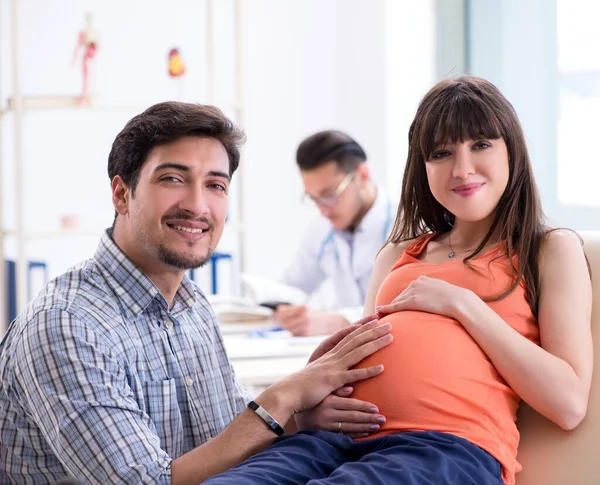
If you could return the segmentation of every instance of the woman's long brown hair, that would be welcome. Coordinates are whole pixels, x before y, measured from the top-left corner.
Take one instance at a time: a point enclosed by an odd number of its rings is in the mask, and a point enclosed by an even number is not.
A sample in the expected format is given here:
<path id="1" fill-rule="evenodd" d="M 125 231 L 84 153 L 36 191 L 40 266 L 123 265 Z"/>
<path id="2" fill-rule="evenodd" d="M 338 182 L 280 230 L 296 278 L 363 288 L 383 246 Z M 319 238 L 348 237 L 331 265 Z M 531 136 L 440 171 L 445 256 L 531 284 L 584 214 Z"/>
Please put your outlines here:
<path id="1" fill-rule="evenodd" d="M 539 271 L 539 253 L 546 229 L 545 221 L 522 128 L 513 107 L 493 84 L 481 78 L 466 76 L 455 79 L 443 80 L 431 89 L 422 100 L 409 130 L 409 150 L 403 178 L 401 199 L 393 228 L 386 244 L 409 240 L 429 232 L 440 233 L 450 231 L 454 223 L 454 216 L 433 197 L 428 184 L 425 163 L 431 156 L 435 148 L 440 145 L 484 138 L 491 139 L 503 139 L 507 146 L 509 167 L 509 179 L 505 190 L 499 201 L 491 227 L 477 248 L 464 260 L 466 265 L 490 243 L 492 237 L 506 242 L 507 254 L 514 276 L 511 286 L 490 300 L 499 300 L 510 294 L 524 279 L 528 301 L 533 313 L 537 316 L 540 284 Z"/>

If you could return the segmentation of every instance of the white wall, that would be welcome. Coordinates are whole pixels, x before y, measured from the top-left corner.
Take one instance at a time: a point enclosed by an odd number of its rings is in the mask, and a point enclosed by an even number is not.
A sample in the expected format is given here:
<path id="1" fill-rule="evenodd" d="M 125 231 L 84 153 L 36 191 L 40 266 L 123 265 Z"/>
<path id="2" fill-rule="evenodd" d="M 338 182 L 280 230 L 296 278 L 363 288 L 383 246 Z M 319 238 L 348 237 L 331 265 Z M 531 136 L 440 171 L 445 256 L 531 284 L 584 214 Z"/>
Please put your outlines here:
<path id="1" fill-rule="evenodd" d="M 306 222 L 306 215 L 300 202 L 302 187 L 295 165 L 294 156 L 297 143 L 311 131 L 337 125 L 336 106 L 336 39 L 338 28 L 335 19 L 337 3 L 314 0 L 295 0 L 284 2 L 273 0 L 244 2 L 243 48 L 244 116 L 248 140 L 243 154 L 244 174 L 244 214 L 245 236 L 244 259 L 247 272 L 275 276 L 293 248 Z"/>
<path id="2" fill-rule="evenodd" d="M 472 74 L 484 77 L 495 83 L 514 106 L 523 125 L 536 178 L 545 211 L 553 225 L 570 227 L 577 230 L 597 230 L 600 226 L 600 206 L 566 205 L 559 198 L 557 178 L 560 174 L 557 155 L 563 140 L 559 141 L 559 83 L 557 33 L 557 0 L 505 0 L 498 2 L 487 0 L 470 0 L 469 5 L 469 70 Z M 567 169 L 576 171 L 575 179 L 590 174 L 590 170 L 583 170 L 580 161 L 575 165 L 567 164 Z M 574 138 L 574 143 L 579 144 L 589 139 L 582 135 Z M 596 167 L 597 161 L 590 155 L 588 165 Z M 576 154 L 567 147 L 565 152 L 572 157 Z M 590 118 L 589 123 L 597 125 L 595 118 Z M 590 16 L 598 13 L 593 9 L 589 10 Z M 580 185 L 583 190 L 590 186 Z"/>
<path id="3" fill-rule="evenodd" d="M 83 226 L 99 229 L 111 225 L 113 214 L 106 170 L 108 153 L 113 140 L 127 120 L 153 103 L 168 99 L 182 99 L 202 102 L 206 96 L 206 54 L 204 35 L 206 20 L 204 2 L 176 0 L 167 9 L 161 0 L 119 2 L 121 1 L 64 0 L 52 2 L 41 0 L 20 0 L 19 40 L 21 44 L 21 91 L 24 96 L 71 96 L 79 94 L 81 81 L 79 64 L 73 68 L 71 61 L 79 29 L 83 28 L 85 12 L 92 11 L 100 37 L 96 69 L 97 102 L 100 108 L 92 110 L 30 111 L 25 114 L 23 129 L 23 151 L 27 198 L 25 209 L 26 226 L 30 229 L 59 229 L 61 215 L 73 214 L 81 216 Z M 38 240 L 27 245 L 31 258 L 47 260 L 51 276 L 59 273 L 75 262 L 91 255 L 97 244 L 97 237 Z M 16 221 L 15 206 L 14 161 L 12 150 L 12 115 L 8 114 L 4 124 L 4 162 L 6 170 L 2 191 L 5 202 L 4 211 L 7 226 L 14 228 Z M 182 86 L 167 75 L 167 51 L 174 46 L 179 47 L 189 68 Z M 2 96 L 5 100 L 12 90 L 8 24 L 2 23 Z M 9 1 L 2 0 L 3 19 L 9 18 Z M 15 252 L 14 240 L 8 242 L 9 255 Z"/>
<path id="4" fill-rule="evenodd" d="M 432 0 L 423 0 L 411 4 L 411 8 L 407 10 L 407 3 L 387 0 L 385 18 L 385 42 L 386 80 L 385 121 L 387 157 L 386 183 L 389 193 L 398 199 L 401 192 L 401 183 L 408 150 L 408 131 L 421 99 L 437 80 L 437 41 L 436 2 Z"/>
<path id="5" fill-rule="evenodd" d="M 348 131 L 366 148 L 375 179 L 397 192 L 404 162 L 407 131 L 418 101 L 434 81 L 435 43 L 433 0 L 418 3 L 390 0 L 242 0 L 242 25 L 243 125 L 249 138 L 243 152 L 245 233 L 243 246 L 247 271 L 274 277 L 289 259 L 311 214 L 301 204 L 302 185 L 294 161 L 295 148 L 302 138 L 320 129 L 335 128 Z M 213 99 L 208 98 L 205 0 L 175 0 L 168 5 L 160 0 L 131 1 L 65 0 L 21 0 L 22 16 L 20 24 L 22 46 L 23 90 L 25 95 L 77 94 L 80 81 L 79 72 L 69 65 L 77 32 L 82 27 L 85 11 L 92 10 L 101 39 L 98 52 L 97 83 L 100 104 L 122 108 L 105 110 L 27 113 L 24 127 L 27 189 L 26 220 L 31 228 L 58 228 L 61 214 L 80 214 L 88 227 L 105 227 L 113 221 L 106 164 L 111 141 L 127 120 L 153 102 L 180 97 L 180 89 L 166 74 L 166 53 L 173 45 L 181 48 L 188 68 L 183 99 L 217 104 L 233 117 L 235 85 L 235 45 L 233 41 L 233 0 L 215 0 L 216 69 L 217 75 Z M 96 245 L 96 238 L 32 242 L 28 247 L 31 257 L 48 260 L 51 276 L 59 273 L 74 261 L 90 256 Z M 5 122 L 4 149 L 7 178 L 2 187 L 5 200 L 13 200 L 11 141 L 11 117 Z M 6 15 L 1 16 L 0 68 L 3 98 L 10 90 L 6 36 Z M 14 225 L 14 202 L 5 205 L 5 216 Z M 1 13 L 7 11 L 8 0 L 0 0 Z M 234 177 L 234 185 L 243 177 Z"/>
<path id="6" fill-rule="evenodd" d="M 416 3 L 392 0 L 345 0 L 333 1 L 311 0 L 262 0 L 246 2 L 244 45 L 245 116 L 248 141 L 244 157 L 246 168 L 245 207 L 247 230 L 245 237 L 245 261 L 247 271 L 276 277 L 296 247 L 311 214 L 299 203 L 303 188 L 293 160 L 297 144 L 306 136 L 320 129 L 335 128 L 347 131 L 366 149 L 374 179 L 398 196 L 405 158 L 408 128 L 420 99 L 435 80 L 435 25 L 433 0 Z"/>

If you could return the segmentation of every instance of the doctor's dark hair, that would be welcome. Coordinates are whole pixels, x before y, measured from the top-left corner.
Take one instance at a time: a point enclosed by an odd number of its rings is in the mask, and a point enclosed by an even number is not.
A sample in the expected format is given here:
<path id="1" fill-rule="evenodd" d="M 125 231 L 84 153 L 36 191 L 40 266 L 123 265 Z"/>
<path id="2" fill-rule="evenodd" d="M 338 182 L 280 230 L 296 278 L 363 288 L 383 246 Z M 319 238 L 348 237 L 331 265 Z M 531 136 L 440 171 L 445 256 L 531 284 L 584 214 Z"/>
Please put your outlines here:
<path id="1" fill-rule="evenodd" d="M 340 131 L 332 130 L 327 130 L 316 133 L 302 141 L 299 146 L 296 153 L 296 158 L 297 164 L 301 171 L 309 171 L 320 167 L 334 160 L 342 172 L 349 173 L 356 169 L 359 165 L 367 160 L 366 153 L 360 145 L 348 135 Z"/>
<path id="2" fill-rule="evenodd" d="M 229 162 L 229 175 L 232 176 L 239 164 L 241 146 L 245 140 L 245 134 L 217 108 L 213 106 L 178 102 L 163 102 L 152 106 L 130 120 L 114 140 L 108 159 L 108 173 L 110 180 L 119 175 L 130 188 L 133 195 L 138 182 L 141 169 L 149 153 L 154 147 L 167 144 L 182 137 L 191 136 L 213 138 L 220 141 L 228 154 Z"/>
<path id="3" fill-rule="evenodd" d="M 466 76 L 441 81 L 428 92 L 420 103 L 408 134 L 408 156 L 403 177 L 401 198 L 396 219 L 388 241 L 394 243 L 409 240 L 430 232 L 448 232 L 453 228 L 454 216 L 434 198 L 428 184 L 425 164 L 439 145 L 480 139 L 503 139 L 507 146 L 509 169 L 509 177 L 507 186 L 498 203 L 490 229 L 480 244 L 464 261 L 466 265 L 497 235 L 501 241 L 506 241 L 507 254 L 514 277 L 511 286 L 498 296 L 492 297 L 490 301 L 500 300 L 509 294 L 524 280 L 529 304 L 534 314 L 537 315 L 539 298 L 539 261 L 540 249 L 547 229 L 522 128 L 514 108 L 493 84 L 481 78 Z"/>

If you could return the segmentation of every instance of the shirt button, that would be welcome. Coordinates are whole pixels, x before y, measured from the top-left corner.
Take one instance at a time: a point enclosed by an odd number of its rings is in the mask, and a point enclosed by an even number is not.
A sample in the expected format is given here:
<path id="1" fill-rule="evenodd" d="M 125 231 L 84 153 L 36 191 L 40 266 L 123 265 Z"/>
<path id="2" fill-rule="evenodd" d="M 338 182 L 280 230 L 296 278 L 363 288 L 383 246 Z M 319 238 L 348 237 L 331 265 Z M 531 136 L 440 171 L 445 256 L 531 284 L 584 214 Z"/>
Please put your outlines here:
<path id="1" fill-rule="evenodd" d="M 187 377 L 185 380 L 185 384 L 188 388 L 189 387 L 193 386 L 194 382 L 192 378 L 191 377 Z"/>
<path id="2" fill-rule="evenodd" d="M 173 325 L 173 322 L 169 320 L 168 319 L 165 323 L 165 327 L 166 329 L 170 329 Z"/>

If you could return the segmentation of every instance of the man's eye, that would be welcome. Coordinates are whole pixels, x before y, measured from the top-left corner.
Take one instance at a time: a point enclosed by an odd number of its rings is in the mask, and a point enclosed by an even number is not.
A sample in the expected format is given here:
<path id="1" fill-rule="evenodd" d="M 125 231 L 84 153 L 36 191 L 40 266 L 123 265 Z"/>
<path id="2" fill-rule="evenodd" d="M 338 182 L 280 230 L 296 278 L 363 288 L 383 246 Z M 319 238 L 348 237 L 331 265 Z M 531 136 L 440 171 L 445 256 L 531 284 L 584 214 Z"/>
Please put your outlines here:
<path id="1" fill-rule="evenodd" d="M 161 182 L 178 183 L 183 183 L 182 180 L 177 177 L 171 176 L 160 178 Z"/>
<path id="2" fill-rule="evenodd" d="M 224 192 L 226 191 L 226 187 L 224 185 L 220 184 L 210 184 L 209 187 L 214 188 L 219 191 L 223 191 Z"/>

